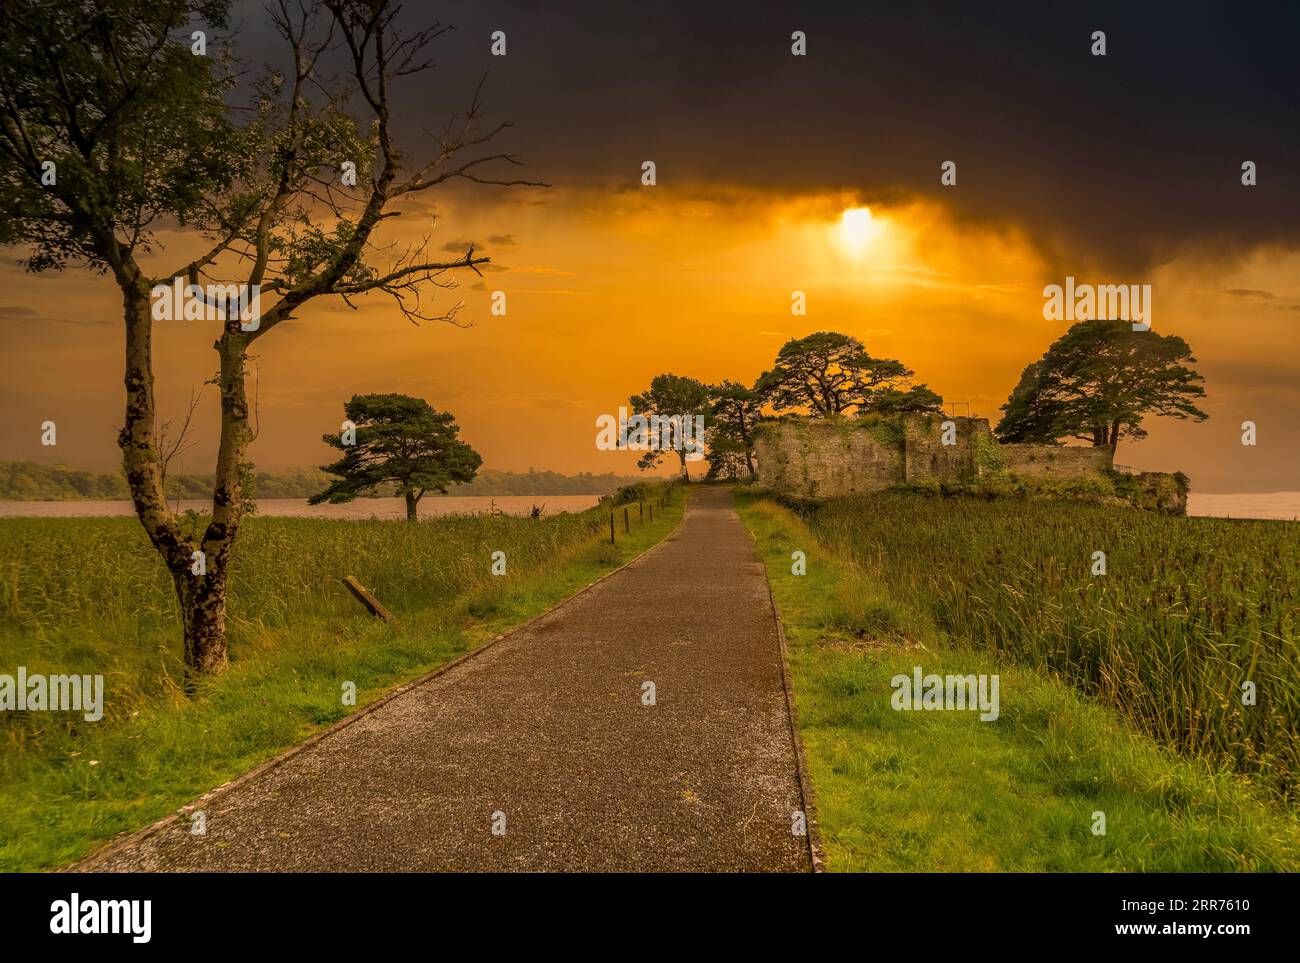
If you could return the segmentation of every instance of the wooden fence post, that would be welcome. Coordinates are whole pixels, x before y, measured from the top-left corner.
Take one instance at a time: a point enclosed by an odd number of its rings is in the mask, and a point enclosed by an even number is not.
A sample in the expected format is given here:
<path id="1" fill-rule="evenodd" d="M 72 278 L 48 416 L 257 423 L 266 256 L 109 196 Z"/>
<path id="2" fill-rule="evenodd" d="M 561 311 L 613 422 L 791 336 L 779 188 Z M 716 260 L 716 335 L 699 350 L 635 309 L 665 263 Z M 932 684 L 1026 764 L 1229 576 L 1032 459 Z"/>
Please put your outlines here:
<path id="1" fill-rule="evenodd" d="M 615 533 L 614 512 L 610 511 L 610 543 L 615 544 Z"/>
<path id="2" fill-rule="evenodd" d="M 343 582 L 351 592 L 371 614 L 387 622 L 392 620 L 392 616 L 377 599 L 352 576 L 345 576 Z"/>
<path id="3" fill-rule="evenodd" d="M 626 505 L 624 508 L 624 517 L 625 533 L 630 533 L 630 520 L 629 509 Z"/>

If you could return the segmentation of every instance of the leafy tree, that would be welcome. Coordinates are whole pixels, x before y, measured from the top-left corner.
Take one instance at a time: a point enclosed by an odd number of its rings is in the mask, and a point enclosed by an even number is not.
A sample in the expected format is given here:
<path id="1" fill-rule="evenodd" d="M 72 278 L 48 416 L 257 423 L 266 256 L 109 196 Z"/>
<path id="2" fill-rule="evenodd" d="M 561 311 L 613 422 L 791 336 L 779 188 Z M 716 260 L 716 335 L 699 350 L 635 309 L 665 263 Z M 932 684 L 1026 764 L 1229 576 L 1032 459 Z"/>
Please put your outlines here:
<path id="1" fill-rule="evenodd" d="M 1025 367 L 1006 404 L 1000 408 L 1005 413 L 994 430 L 995 435 L 1003 442 L 1055 443 L 1062 436 L 1054 431 L 1064 416 L 1064 406 L 1062 401 L 1039 389 L 1044 377 L 1044 360 L 1032 362 Z"/>
<path id="2" fill-rule="evenodd" d="M 923 385 L 908 391 L 901 390 L 915 374 L 897 360 L 873 358 L 858 339 L 836 332 L 817 332 L 803 338 L 790 340 L 780 349 L 774 368 L 760 376 L 756 389 L 775 410 L 802 408 L 822 417 L 845 414 L 855 407 L 860 413 L 879 410 L 892 412 L 937 410 L 943 399 Z"/>
<path id="3" fill-rule="evenodd" d="M 868 404 L 860 408 L 857 413 L 863 415 L 875 413 L 885 415 L 891 415 L 912 412 L 937 412 L 941 410 L 943 398 L 926 385 L 913 385 L 904 392 L 895 388 L 886 388 L 876 392 L 871 397 Z"/>
<path id="4" fill-rule="evenodd" d="M 750 476 L 754 476 L 753 449 L 753 427 L 762 417 L 763 399 L 759 392 L 740 383 L 728 380 L 708 388 L 710 402 L 709 442 L 710 476 L 715 477 L 725 469 L 730 473 L 720 477 L 738 477 L 741 464 Z M 727 465 L 721 464 L 725 457 Z"/>
<path id="5" fill-rule="evenodd" d="M 708 481 L 727 479 L 739 479 L 753 476 L 752 470 L 748 468 L 746 459 L 747 451 L 737 447 L 730 439 L 720 439 L 716 434 L 710 438 L 708 459 L 709 466 L 704 479 Z"/>
<path id="6" fill-rule="evenodd" d="M 1134 331 L 1129 321 L 1097 319 L 1076 323 L 1037 361 L 1027 366 L 1003 410 L 1004 416 L 994 431 L 1004 442 L 1056 442 L 1067 436 L 1091 441 L 1094 446 L 1116 446 L 1121 438 L 1141 438 L 1147 436 L 1141 422 L 1149 415 L 1203 421 L 1208 417 L 1193 401 L 1205 395 L 1202 376 L 1187 365 L 1196 361 L 1184 339 L 1151 331 Z"/>
<path id="7" fill-rule="evenodd" d="M 283 43 L 282 65 L 257 76 L 219 53 L 230 0 L 10 0 L 0 25 L 0 243 L 25 245 L 29 271 L 58 270 L 73 264 L 108 274 L 121 294 L 124 326 L 126 406 L 118 443 L 137 516 L 173 578 L 181 612 L 187 676 L 221 670 L 228 663 L 225 629 L 229 562 L 247 503 L 245 453 L 254 436 L 245 384 L 245 362 L 254 344 L 323 296 L 352 301 L 371 292 L 387 293 L 406 318 L 453 320 L 456 308 L 433 314 L 421 295 L 453 284 L 456 269 L 475 270 L 488 259 L 469 250 L 454 260 L 430 255 L 430 239 L 396 248 L 375 234 L 382 222 L 399 214 L 395 205 L 458 178 L 492 185 L 529 183 L 492 176 L 490 162 L 519 163 L 515 157 L 484 146 L 506 126 L 480 127 L 478 98 L 436 135 L 425 160 L 408 166 L 391 130 L 391 88 L 431 67 L 426 47 L 450 27 L 437 24 L 410 32 L 400 26 L 394 0 L 335 0 L 306 4 L 271 0 L 268 18 Z M 260 287 L 261 316 L 245 320 L 227 309 L 214 322 L 220 428 L 210 522 L 196 534 L 183 527 L 166 502 L 155 425 L 152 289 L 175 280 Z M 155 276 L 156 258 L 174 237 L 184 260 Z M 205 31 L 207 56 L 195 50 L 192 32 Z M 203 552 L 207 574 L 192 575 L 192 559 Z"/>
<path id="8" fill-rule="evenodd" d="M 449 485 L 473 480 L 482 459 L 474 449 L 457 437 L 458 428 L 451 414 L 437 412 L 425 400 L 401 394 L 354 395 L 345 405 L 346 418 L 356 426 L 354 440 L 341 433 L 323 435 L 323 441 L 345 453 L 341 459 L 321 469 L 337 477 L 325 490 L 309 498 L 309 504 L 346 502 L 375 491 L 380 485 L 395 483 L 397 493 L 405 498 L 408 522 L 416 522 L 418 501 L 430 490 L 445 494 Z"/>
<path id="9" fill-rule="evenodd" d="M 638 467 L 643 470 L 654 467 L 671 451 L 678 455 L 682 477 L 689 482 L 687 459 L 690 445 L 702 443 L 704 439 L 695 437 L 686 419 L 693 419 L 698 415 L 706 415 L 709 407 L 709 388 L 697 379 L 667 373 L 653 377 L 649 390 L 631 397 L 628 402 L 635 413 L 646 418 L 658 417 L 662 431 L 646 433 L 651 446 L 638 461 Z"/>

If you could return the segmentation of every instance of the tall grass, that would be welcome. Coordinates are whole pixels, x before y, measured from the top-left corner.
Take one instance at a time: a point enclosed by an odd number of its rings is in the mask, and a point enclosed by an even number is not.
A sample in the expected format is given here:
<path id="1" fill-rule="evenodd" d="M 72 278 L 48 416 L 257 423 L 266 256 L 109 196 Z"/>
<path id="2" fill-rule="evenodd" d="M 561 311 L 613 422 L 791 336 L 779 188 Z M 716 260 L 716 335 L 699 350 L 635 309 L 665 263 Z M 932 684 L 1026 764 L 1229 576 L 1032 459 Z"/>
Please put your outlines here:
<path id="1" fill-rule="evenodd" d="M 535 572 L 597 536 L 602 529 L 602 513 L 595 510 L 535 519 L 502 515 L 445 516 L 423 523 L 251 517 L 243 524 L 232 565 L 228 633 L 234 662 L 308 621 L 354 618 L 362 611 L 340 582 L 344 575 L 354 575 L 397 615 L 444 603 L 489 582 L 492 552 L 505 551 L 508 576 Z M 9 519 L 0 524 L 0 671 L 12 673 L 21 664 L 31 672 L 85 672 L 106 674 L 105 720 L 126 718 L 148 700 L 179 692 L 182 678 L 181 629 L 171 582 L 135 518 L 89 518 L 85 519 Z M 74 716 L 43 713 L 5 720 L 4 732 L 13 740 L 24 741 L 39 727 L 80 724 Z"/>
<path id="2" fill-rule="evenodd" d="M 1227 759 L 1243 770 L 1259 773 L 1284 792 L 1295 792 L 1300 776 L 1300 525 L 1287 522 L 1167 517 L 1068 502 L 991 501 L 888 493 L 836 500 L 815 511 L 808 521 L 817 536 L 844 553 L 899 601 L 930 617 L 938 631 L 960 644 L 991 648 L 1031 667 L 1051 670 L 1072 684 L 1118 708 L 1136 727 L 1179 749 Z M 1093 552 L 1106 554 L 1106 575 L 1092 575 Z M 1257 705 L 1243 705 L 1243 683 L 1254 683 Z"/>

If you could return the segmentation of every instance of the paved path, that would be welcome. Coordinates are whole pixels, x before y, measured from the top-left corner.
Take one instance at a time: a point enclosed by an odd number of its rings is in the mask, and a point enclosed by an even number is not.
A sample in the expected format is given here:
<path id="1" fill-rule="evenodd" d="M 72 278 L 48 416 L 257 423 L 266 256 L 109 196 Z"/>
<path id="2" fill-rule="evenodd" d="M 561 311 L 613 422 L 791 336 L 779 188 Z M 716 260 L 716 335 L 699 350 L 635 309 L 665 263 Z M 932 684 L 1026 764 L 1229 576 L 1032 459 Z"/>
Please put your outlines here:
<path id="1" fill-rule="evenodd" d="M 761 560 L 734 509 L 729 490 L 697 489 L 676 535 L 604 582 L 482 654 L 412 689 L 286 761 L 206 802 L 207 835 L 195 837 L 177 823 L 137 841 L 88 869 L 320 871 L 375 870 L 810 870 L 808 839 L 791 833 L 792 813 L 802 806 L 773 613 Z M 656 686 L 656 705 L 642 705 L 642 683 L 649 679 Z M 493 812 L 505 813 L 505 835 L 493 835 Z"/>

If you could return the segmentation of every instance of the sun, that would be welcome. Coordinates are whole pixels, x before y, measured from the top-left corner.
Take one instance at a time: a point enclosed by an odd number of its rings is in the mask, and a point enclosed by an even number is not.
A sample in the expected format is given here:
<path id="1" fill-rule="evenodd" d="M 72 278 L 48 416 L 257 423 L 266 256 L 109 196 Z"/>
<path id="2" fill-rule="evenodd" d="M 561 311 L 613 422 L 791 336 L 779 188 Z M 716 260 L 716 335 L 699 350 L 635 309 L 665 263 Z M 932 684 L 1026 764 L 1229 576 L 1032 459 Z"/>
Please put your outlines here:
<path id="1" fill-rule="evenodd" d="M 852 255 L 859 256 L 864 252 L 876 234 L 878 228 L 868 207 L 844 209 L 839 223 L 840 241 L 845 250 Z"/>

